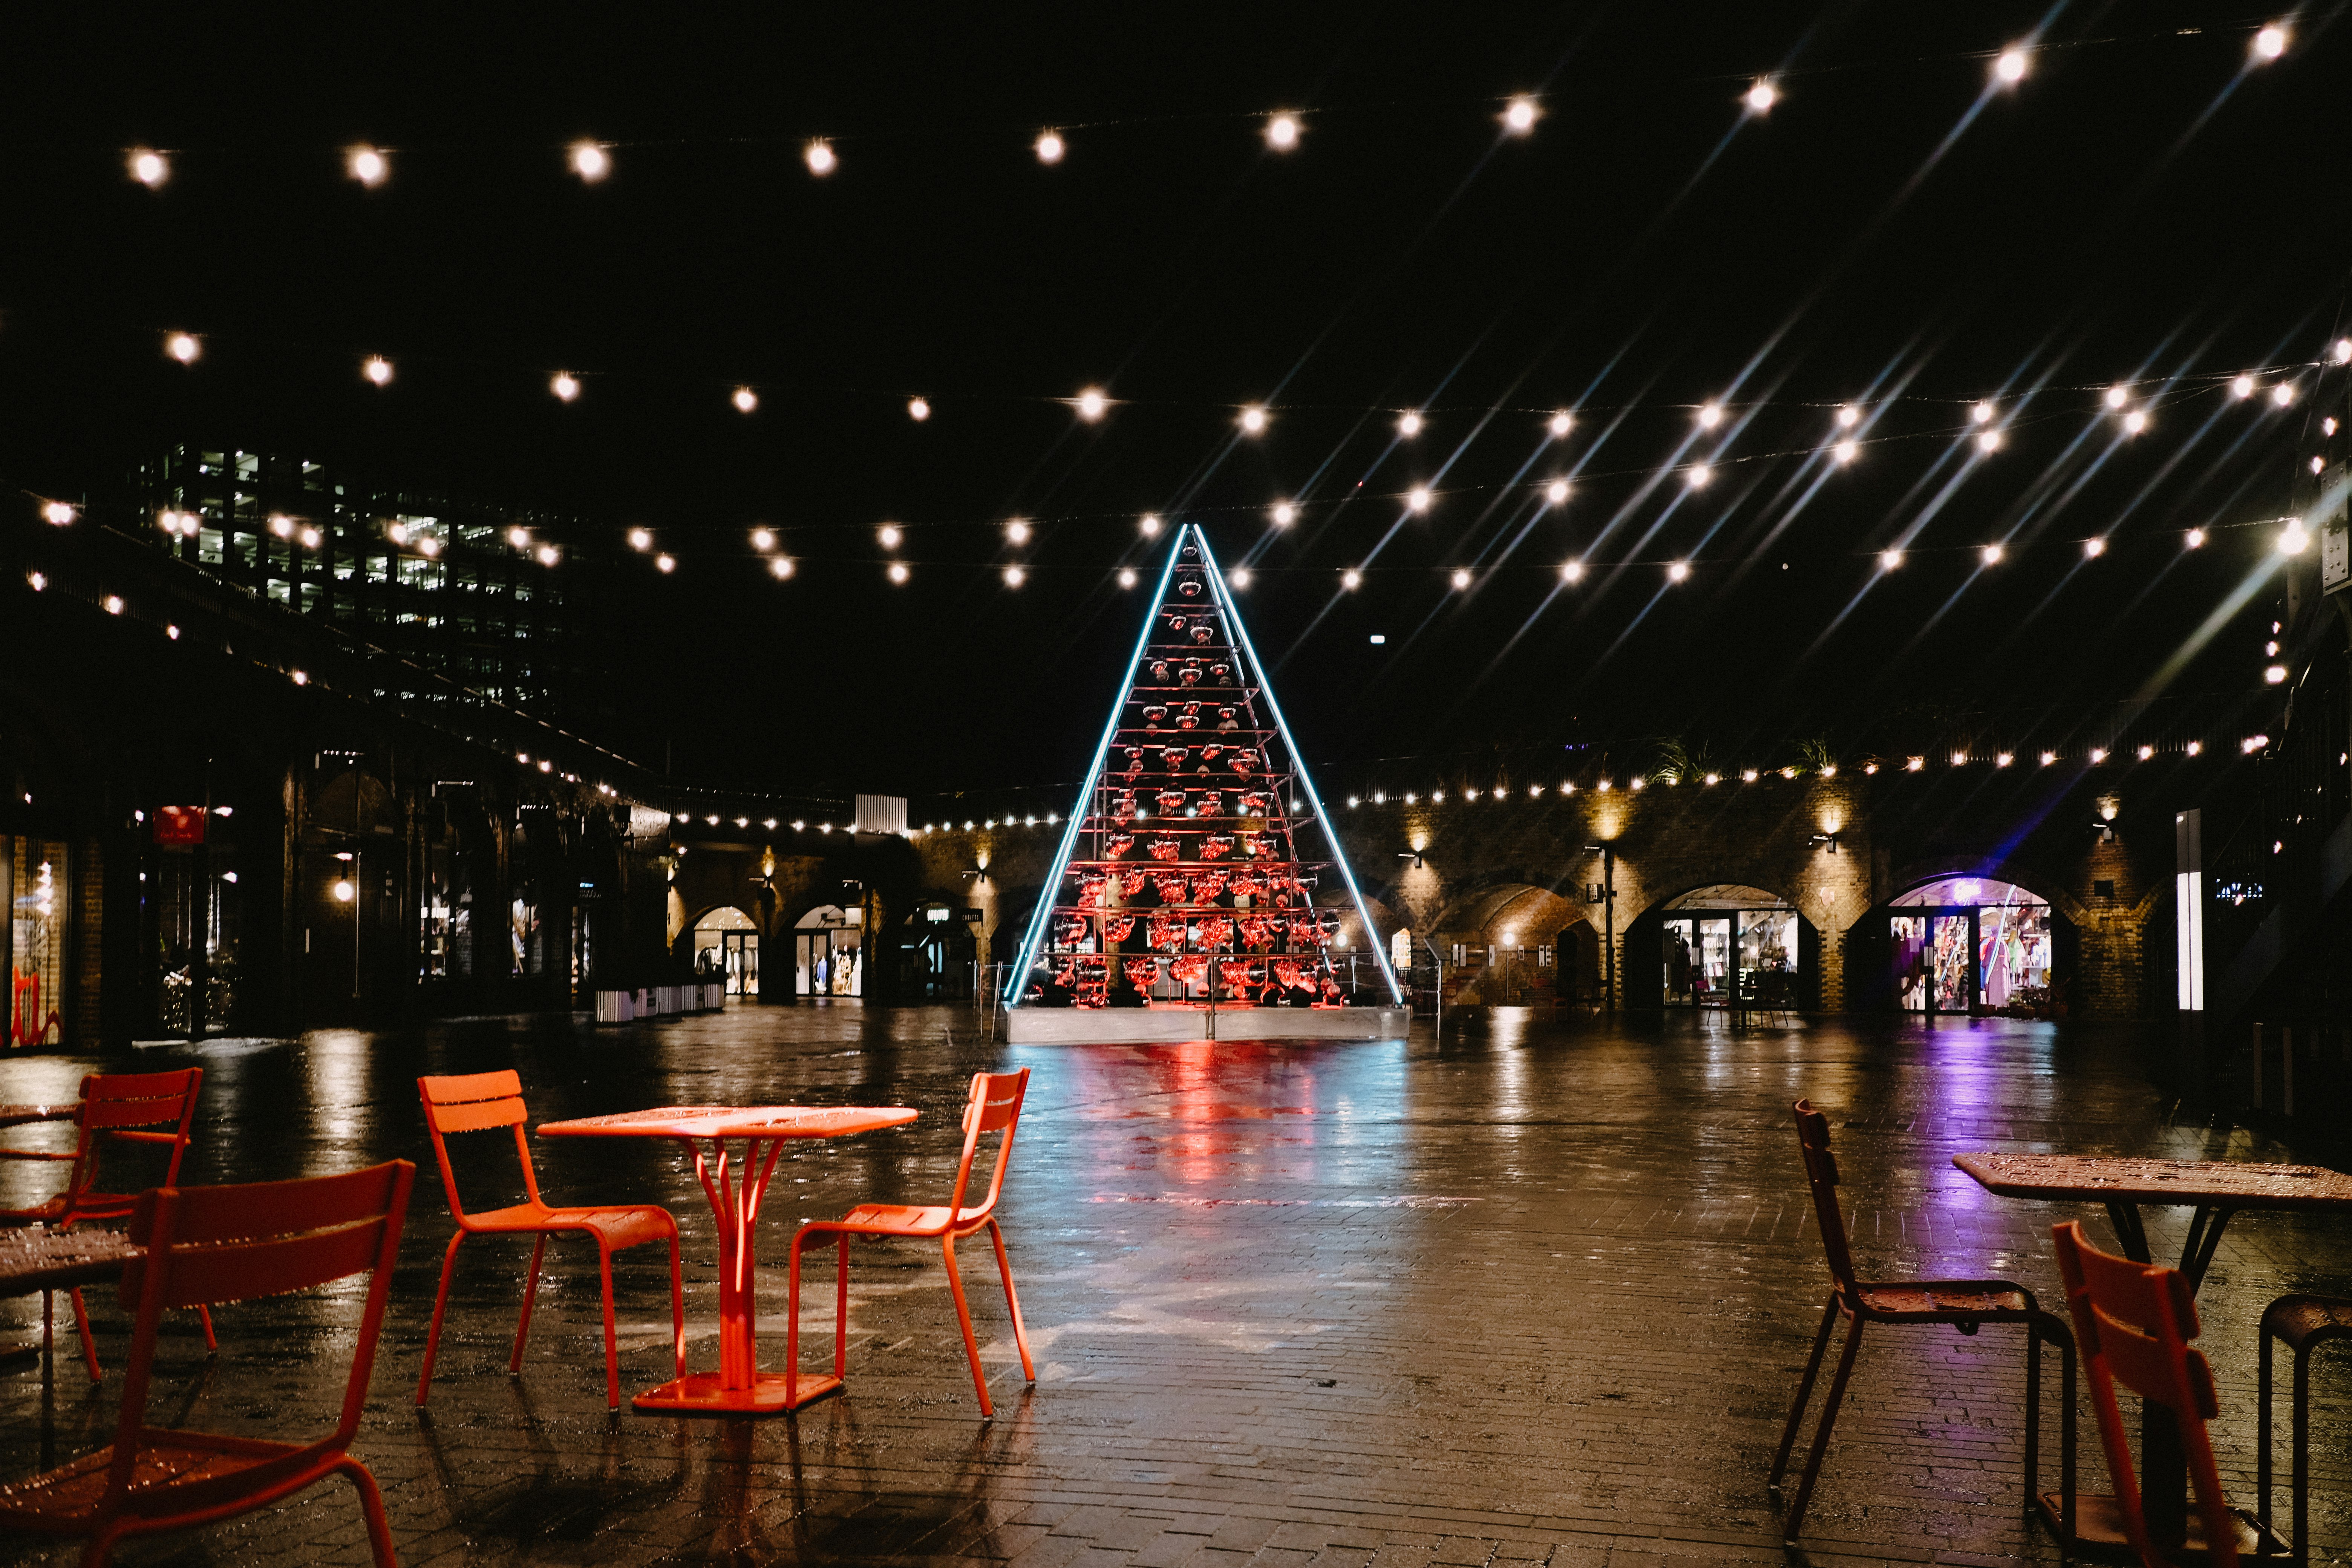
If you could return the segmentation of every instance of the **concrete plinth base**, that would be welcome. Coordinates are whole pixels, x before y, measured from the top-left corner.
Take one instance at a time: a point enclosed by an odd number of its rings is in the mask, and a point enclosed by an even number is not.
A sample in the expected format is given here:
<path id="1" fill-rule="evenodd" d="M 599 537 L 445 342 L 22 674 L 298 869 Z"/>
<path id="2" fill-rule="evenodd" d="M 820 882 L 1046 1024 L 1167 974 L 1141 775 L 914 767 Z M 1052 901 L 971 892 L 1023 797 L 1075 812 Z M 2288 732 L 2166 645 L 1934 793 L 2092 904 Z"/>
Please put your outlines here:
<path id="1" fill-rule="evenodd" d="M 1367 1040 L 1403 1038 L 1410 1018 L 1404 1008 L 1359 1007 L 1328 1008 L 1240 1007 L 1165 1007 L 1110 1009 L 1028 1007 L 1011 1008 L 1006 1015 L 1006 1039 L 1013 1044 L 1092 1044 L 1170 1043 L 1207 1039 L 1241 1040 L 1321 1039 L 1326 1040 Z"/>

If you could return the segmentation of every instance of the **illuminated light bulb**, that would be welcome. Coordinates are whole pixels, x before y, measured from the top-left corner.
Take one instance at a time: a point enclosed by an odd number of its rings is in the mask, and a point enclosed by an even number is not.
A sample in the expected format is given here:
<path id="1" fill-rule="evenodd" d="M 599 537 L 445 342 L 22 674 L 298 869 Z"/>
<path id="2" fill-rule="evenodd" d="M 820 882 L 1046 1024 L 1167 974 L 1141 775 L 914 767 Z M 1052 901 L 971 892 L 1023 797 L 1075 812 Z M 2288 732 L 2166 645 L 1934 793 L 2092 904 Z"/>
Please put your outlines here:
<path id="1" fill-rule="evenodd" d="M 118 595 L 107 595 L 101 603 L 106 613 L 116 616 L 122 615 L 125 602 Z"/>
<path id="2" fill-rule="evenodd" d="M 1007 566 L 1003 573 L 1003 580 L 1008 587 L 1019 588 L 1025 581 L 1025 569 L 1017 564 Z"/>
<path id="3" fill-rule="evenodd" d="M 2252 375 L 2241 374 L 2230 384 L 2232 395 L 2239 400 L 2250 399 L 2258 389 L 2256 382 Z"/>
<path id="4" fill-rule="evenodd" d="M 1247 588 L 1251 580 L 1251 574 L 1246 567 L 1235 567 L 1230 574 L 1231 584 L 1236 588 Z"/>
<path id="5" fill-rule="evenodd" d="M 1776 86 L 1768 79 L 1759 79 L 1748 90 L 1745 97 L 1745 101 L 1749 110 L 1759 114 L 1769 111 L 1777 102 L 1779 92 Z"/>
<path id="6" fill-rule="evenodd" d="M 1056 132 L 1047 131 L 1038 135 L 1033 146 L 1037 161 L 1045 165 L 1059 163 L 1066 151 L 1065 141 Z"/>
<path id="7" fill-rule="evenodd" d="M 609 174 L 612 161 L 604 148 L 595 142 L 583 141 L 573 144 L 570 151 L 570 164 L 574 173 L 584 182 L 593 183 L 600 181 Z"/>
<path id="8" fill-rule="evenodd" d="M 416 547 L 420 552 L 428 558 L 436 558 L 442 547 L 439 538 L 428 536 L 419 540 Z"/>
<path id="9" fill-rule="evenodd" d="M 2289 672 L 2287 667 L 2278 664 L 2273 664 L 2265 668 L 2264 678 L 2266 683 L 2273 685 L 2284 684 L 2288 678 Z"/>
<path id="10" fill-rule="evenodd" d="M 202 353 L 200 341 L 194 335 L 184 332 L 173 332 L 165 338 L 164 350 L 168 357 L 183 364 L 193 363 Z"/>
<path id="11" fill-rule="evenodd" d="M 1570 484 L 1564 479 L 1555 479 L 1547 485 L 1544 492 L 1548 502 L 1555 506 L 1564 503 L 1570 493 Z"/>
<path id="12" fill-rule="evenodd" d="M 181 635 L 181 629 L 175 625 L 167 625 L 166 631 L 168 639 L 178 641 Z M 236 874 L 232 872 L 224 874 L 227 877 L 232 877 Z"/>
<path id="13" fill-rule="evenodd" d="M 1711 786 L 1720 782 L 1720 774 L 1716 773 L 1708 773 L 1703 776 L 1703 784 Z"/>
<path id="14" fill-rule="evenodd" d="M 917 422 L 926 421 L 930 416 L 931 409 L 927 400 L 919 395 L 910 398 L 907 405 L 907 410 L 910 418 Z"/>
<path id="15" fill-rule="evenodd" d="M 556 564 L 560 558 L 558 550 L 553 545 L 541 545 L 536 552 L 536 558 L 541 564 L 551 567 Z"/>
<path id="16" fill-rule="evenodd" d="M 1266 123 L 1264 134 L 1269 146 L 1278 151 L 1287 152 L 1297 145 L 1301 133 L 1301 126 L 1296 117 L 1288 113 L 1280 113 L 1272 117 Z"/>
<path id="17" fill-rule="evenodd" d="M 1997 754 L 1995 761 L 1995 766 L 2005 768 L 2011 765 L 2014 760 L 2013 753 L 2003 752 Z"/>
<path id="18" fill-rule="evenodd" d="M 2206 531 L 2201 528 L 2192 528 L 2186 532 L 2185 539 L 2186 547 L 2189 549 L 2201 548 L 2206 542 Z"/>
<path id="19" fill-rule="evenodd" d="M 1971 406 L 1970 416 L 1972 422 L 1981 425 L 1990 423 L 1995 416 L 1996 409 L 1990 401 L 1979 401 Z"/>
<path id="20" fill-rule="evenodd" d="M 1118 574 L 1118 585 L 1124 589 L 1131 589 L 1137 585 L 1139 579 L 1138 574 L 1133 568 L 1122 568 Z"/>
<path id="21" fill-rule="evenodd" d="M 2186 744 L 2184 751 L 2189 756 L 2195 756 L 2201 753 L 2201 742 L 2192 741 Z"/>
<path id="22" fill-rule="evenodd" d="M 1667 575 L 1670 582 L 1680 583 L 1687 580 L 1691 572 L 1690 566 L 1686 561 L 1676 561 L 1668 565 Z"/>
<path id="23" fill-rule="evenodd" d="M 304 528 L 299 534 L 300 543 L 307 549 L 318 549 L 322 540 L 321 532 L 315 528 Z"/>
<path id="24" fill-rule="evenodd" d="M 1981 452 L 1990 453 L 1999 450 L 2004 439 L 1999 431 L 1987 430 L 1979 433 L 1977 438 L 1977 445 Z"/>
<path id="25" fill-rule="evenodd" d="M 1584 575 L 1586 568 L 1581 561 L 1571 561 L 1562 563 L 1560 574 L 1564 582 L 1574 583 L 1580 581 Z"/>
<path id="26" fill-rule="evenodd" d="M 652 543 L 652 536 L 649 531 L 643 528 L 634 528 L 629 531 L 626 537 L 631 547 L 639 551 L 644 551 L 650 548 Z"/>
<path id="27" fill-rule="evenodd" d="M 1860 449 L 1857 440 L 1849 438 L 1836 443 L 1832 448 L 1832 454 L 1836 461 L 1843 465 L 1849 465 L 1857 460 Z"/>
<path id="28" fill-rule="evenodd" d="M 1861 418 L 1860 410 L 1851 404 L 1841 405 L 1835 413 L 1835 422 L 1840 428 L 1851 429 L 1857 426 Z"/>
<path id="29" fill-rule="evenodd" d="M 2290 383 L 2282 382 L 2272 388 L 2272 399 L 2276 405 L 2284 407 L 2292 404 L 2295 395 L 2294 385 Z"/>
<path id="30" fill-rule="evenodd" d="M 1525 134 L 1531 130 L 1538 117 L 1538 110 L 1533 99 L 1520 95 L 1510 100 L 1502 116 L 1503 122 L 1508 131 L 1516 134 Z"/>
<path id="31" fill-rule="evenodd" d="M 2151 760 L 2155 753 L 2155 749 L 2152 745 L 2143 744 L 2137 749 L 2136 754 L 2138 760 L 2145 761 Z"/>
<path id="32" fill-rule="evenodd" d="M 1995 75 L 2000 81 L 2012 84 L 2021 80 L 2027 72 L 2028 58 L 2026 51 L 2019 47 L 2012 47 L 2002 52 L 1995 60 L 1993 69 Z"/>
<path id="33" fill-rule="evenodd" d="M 568 373 L 559 373 L 551 381 L 551 391 L 560 400 L 567 403 L 573 400 L 579 395 L 581 385 L 577 378 Z"/>
<path id="34" fill-rule="evenodd" d="M 775 537 L 772 530 L 765 527 L 761 527 L 754 530 L 751 535 L 751 541 L 756 550 L 764 552 L 772 549 L 775 542 Z"/>
<path id="35" fill-rule="evenodd" d="M 2300 554 L 2307 546 L 2310 539 L 2300 519 L 2289 521 L 2278 536 L 2276 546 L 2280 552 L 2290 555 Z"/>
<path id="36" fill-rule="evenodd" d="M 1696 415 L 1696 423 L 1703 429 L 1713 429 L 1720 424 L 1724 413 L 1718 405 L 1708 403 L 1700 406 Z"/>
<path id="37" fill-rule="evenodd" d="M 885 549 L 896 549 L 903 537 L 900 530 L 895 523 L 885 523 L 877 531 L 877 540 Z"/>
<path id="38" fill-rule="evenodd" d="M 1685 473 L 1685 482 L 1691 489 L 1704 489 L 1710 482 L 1712 476 L 1710 468 L 1706 463 L 1692 466 Z"/>
<path id="39" fill-rule="evenodd" d="M 1268 415 L 1264 407 L 1253 405 L 1244 407 L 1239 416 L 1240 426 L 1246 433 L 1253 435 L 1260 434 L 1267 427 Z"/>
<path id="40" fill-rule="evenodd" d="M 149 149 L 133 150 L 128 160 L 128 166 L 133 179 L 151 189 L 158 188 L 169 178 L 170 171 L 169 162 L 163 154 Z"/>
<path id="41" fill-rule="evenodd" d="M 268 521 L 272 533 L 280 538 L 289 538 L 293 531 L 293 523 L 291 519 L 282 514 L 272 514 Z"/>
<path id="42" fill-rule="evenodd" d="M 1407 492 L 1406 502 L 1409 510 L 1417 512 L 1426 511 L 1432 503 L 1432 491 L 1426 486 L 1415 486 Z"/>
<path id="43" fill-rule="evenodd" d="M 1017 518 L 1008 521 L 1004 531 L 1009 542 L 1015 544 L 1024 543 L 1030 539 L 1032 531 L 1030 525 L 1024 520 Z"/>
<path id="44" fill-rule="evenodd" d="M 362 378 L 378 388 L 386 385 L 394 379 L 394 367 L 387 358 L 380 356 L 372 356 L 362 363 Z"/>
<path id="45" fill-rule="evenodd" d="M 796 569 L 794 562 L 791 558 L 783 556 L 777 556 L 771 561 L 770 567 L 772 575 L 779 580 L 788 579 L 793 575 Z"/>
<path id="46" fill-rule="evenodd" d="M 1883 570 L 1891 571 L 1896 569 L 1903 563 L 1904 554 L 1899 549 L 1889 548 L 1881 552 L 1878 558 L 1879 563 Z"/>
<path id="47" fill-rule="evenodd" d="M 1998 543 L 1991 543 L 1983 547 L 1981 557 L 1983 563 L 1989 566 L 2000 563 L 2003 557 L 2004 552 L 2003 547 Z"/>
<path id="48" fill-rule="evenodd" d="M 1466 569 L 1457 569 L 1452 573 L 1450 579 L 1452 586 L 1456 590 L 1466 589 L 1472 583 L 1472 574 Z"/>
<path id="49" fill-rule="evenodd" d="M 1423 426 L 1423 416 L 1414 411 L 1406 411 L 1398 417 L 1396 424 L 1401 436 L 1409 437 L 1419 435 Z"/>
<path id="50" fill-rule="evenodd" d="M 1276 527 L 1286 527 L 1297 519 L 1297 508 L 1289 502 L 1286 501 L 1277 503 L 1271 510 L 1271 520 Z"/>
<path id="51" fill-rule="evenodd" d="M 1563 410 L 1555 413 L 1549 420 L 1547 427 L 1550 435 L 1555 438 L 1566 437 L 1572 429 L 1574 423 L 1573 416 L 1570 412 Z"/>
<path id="52" fill-rule="evenodd" d="M 2128 395 L 2125 388 L 2120 385 L 2110 387 L 2104 395 L 2105 405 L 2111 409 L 2122 409 L 2128 400 Z"/>
<path id="53" fill-rule="evenodd" d="M 2094 537 L 2084 541 L 2083 549 L 2084 555 L 2089 558 L 2095 558 L 2103 554 L 2106 548 L 2106 542 L 2103 538 Z"/>
<path id="54" fill-rule="evenodd" d="M 2256 58 L 2266 60 L 2277 60 L 2284 53 L 2288 44 L 2288 36 L 2285 28 L 2277 23 L 2263 26 L 2254 36 L 2251 47 L 2252 52 Z"/>
<path id="55" fill-rule="evenodd" d="M 1914 755 L 1907 758 L 1905 764 L 1906 771 L 1916 773 L 1924 770 L 1925 763 L 1925 757 Z"/>
<path id="56" fill-rule="evenodd" d="M 518 525 L 508 530 L 507 542 L 514 548 L 520 551 L 529 550 L 531 538 L 526 530 Z"/>
<path id="57" fill-rule="evenodd" d="M 389 175 L 389 161 L 383 152 L 371 146 L 361 145 L 352 148 L 347 156 L 347 169 L 350 176 L 367 187 L 373 188 L 383 184 Z"/>
<path id="58" fill-rule="evenodd" d="M 2341 365 L 2352 363 L 2352 337 L 2338 339 L 2331 347 L 2330 356 L 2332 363 Z"/>
<path id="59" fill-rule="evenodd" d="M 394 521 L 387 530 L 387 534 L 393 543 L 399 544 L 406 543 L 409 536 L 407 528 L 403 524 Z"/>
<path id="60" fill-rule="evenodd" d="M 1156 537 L 1162 524 L 1156 514 L 1146 513 L 1139 521 L 1139 531 L 1147 537 Z"/>
<path id="61" fill-rule="evenodd" d="M 829 142 L 817 139 L 808 143 L 803 152 L 803 160 L 812 174 L 820 177 L 830 174 L 837 166 L 837 158 Z"/>
<path id="62" fill-rule="evenodd" d="M 1343 589 L 1353 590 L 1360 586 L 1361 575 L 1358 570 L 1349 569 L 1343 573 L 1341 580 Z"/>
<path id="63" fill-rule="evenodd" d="M 673 556 L 665 552 L 656 556 L 655 563 L 658 572 L 667 574 L 674 572 L 677 563 Z"/>
<path id="64" fill-rule="evenodd" d="M 887 578 L 893 584 L 904 584 L 909 578 L 909 570 L 904 563 L 893 562 L 888 568 L 887 574 Z"/>
<path id="65" fill-rule="evenodd" d="M 2321 426 L 2323 436 L 2333 437 L 2339 426 L 2336 418 L 2331 416 L 2323 419 Z"/>
<path id="66" fill-rule="evenodd" d="M 731 395 L 731 403 L 739 411 L 747 415 L 755 411 L 759 402 L 756 393 L 750 386 L 739 386 Z"/>
<path id="67" fill-rule="evenodd" d="M 1748 783 L 1755 783 L 1759 779 L 1760 775 L 1759 771 L 1753 768 L 1743 770 L 1740 775 L 1742 782 Z"/>
<path id="68" fill-rule="evenodd" d="M 44 504 L 41 510 L 44 521 L 53 525 L 61 526 L 72 523 L 78 516 L 78 510 L 72 504 L 58 500 L 51 500 Z"/>
<path id="69" fill-rule="evenodd" d="M 1965 765 L 1968 760 L 1965 752 L 1955 751 L 1951 755 L 1951 762 L 1954 766 Z"/>
<path id="70" fill-rule="evenodd" d="M 1080 417 L 1089 422 L 1099 420 L 1107 411 L 1108 405 L 1108 397 L 1100 389 L 1090 387 L 1081 391 L 1074 405 Z"/>
<path id="71" fill-rule="evenodd" d="M 349 902 L 353 900 L 355 891 L 353 884 L 348 879 L 339 879 L 333 885 L 333 896 L 338 901 Z"/>
<path id="72" fill-rule="evenodd" d="M 1835 776 L 1838 771 L 1837 765 L 1833 763 L 1825 763 L 1819 769 L 1820 776 L 1823 778 L 1832 778 Z"/>
<path id="73" fill-rule="evenodd" d="M 2040 765 L 2046 766 L 2053 765 L 2057 761 L 2057 752 L 2045 750 L 2039 754 Z"/>
<path id="74" fill-rule="evenodd" d="M 2128 434 L 2136 435 L 2145 431 L 2148 424 L 2147 416 L 2144 410 L 2135 409 L 2126 414 L 2122 422 L 2123 428 Z"/>

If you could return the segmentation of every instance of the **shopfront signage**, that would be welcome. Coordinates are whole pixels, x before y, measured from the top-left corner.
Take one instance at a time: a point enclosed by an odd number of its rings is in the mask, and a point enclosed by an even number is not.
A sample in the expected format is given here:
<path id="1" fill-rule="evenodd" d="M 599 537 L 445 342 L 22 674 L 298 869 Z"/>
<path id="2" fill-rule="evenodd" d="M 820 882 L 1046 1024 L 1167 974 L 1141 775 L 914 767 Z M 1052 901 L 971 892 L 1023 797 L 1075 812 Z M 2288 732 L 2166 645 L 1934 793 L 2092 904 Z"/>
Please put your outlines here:
<path id="1" fill-rule="evenodd" d="M 158 846 L 169 847 L 191 847 L 200 846 L 205 842 L 206 813 L 205 807 L 165 805 L 157 809 L 152 826 L 153 842 Z"/>

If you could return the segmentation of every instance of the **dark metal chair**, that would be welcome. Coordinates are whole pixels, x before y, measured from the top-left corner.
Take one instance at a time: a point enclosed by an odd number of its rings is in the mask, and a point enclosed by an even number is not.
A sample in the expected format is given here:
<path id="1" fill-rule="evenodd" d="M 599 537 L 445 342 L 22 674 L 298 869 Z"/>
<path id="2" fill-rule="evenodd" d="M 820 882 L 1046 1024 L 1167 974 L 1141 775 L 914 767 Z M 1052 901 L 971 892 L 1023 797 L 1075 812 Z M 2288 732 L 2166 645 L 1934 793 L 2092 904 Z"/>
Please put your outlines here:
<path id="1" fill-rule="evenodd" d="M 1825 1117 L 1802 1099 L 1793 1106 L 1808 1180 L 1833 1284 L 1770 1470 L 1767 1487 L 1779 1492 L 1835 1321 L 1843 1316 L 1850 1325 L 1800 1482 L 1783 1520 L 1783 1539 L 1797 1540 L 1857 1353 L 1864 1324 L 1907 1325 L 1948 1324 L 1970 1336 L 1987 1322 L 2027 1326 L 2026 1387 L 2027 1421 L 2023 1460 L 2028 1513 L 2039 1508 L 2065 1541 L 2074 1537 L 2075 1341 L 2061 1320 L 2039 1307 L 2032 1291 L 2008 1280 L 1864 1281 L 1855 1277 L 1836 1190 L 1839 1180 Z M 2062 1417 L 2062 1480 L 2054 1500 L 2039 1493 L 2040 1345 L 2046 1342 L 2061 1349 L 2065 1398 Z"/>
<path id="2" fill-rule="evenodd" d="M 2328 1342 L 2352 1339 L 2352 1299 L 2292 1293 L 2273 1300 L 2264 1311 L 2260 1327 L 2258 1388 L 2260 1435 L 2258 1453 L 2258 1517 L 2266 1529 L 2272 1524 L 2273 1459 L 2271 1450 L 2273 1339 L 2294 1352 L 2294 1379 L 2292 1414 L 2291 1505 L 2293 1513 L 2290 1561 L 2298 1568 L 2309 1563 L 2306 1531 L 2308 1496 L 2309 1365 L 2312 1353 Z"/>

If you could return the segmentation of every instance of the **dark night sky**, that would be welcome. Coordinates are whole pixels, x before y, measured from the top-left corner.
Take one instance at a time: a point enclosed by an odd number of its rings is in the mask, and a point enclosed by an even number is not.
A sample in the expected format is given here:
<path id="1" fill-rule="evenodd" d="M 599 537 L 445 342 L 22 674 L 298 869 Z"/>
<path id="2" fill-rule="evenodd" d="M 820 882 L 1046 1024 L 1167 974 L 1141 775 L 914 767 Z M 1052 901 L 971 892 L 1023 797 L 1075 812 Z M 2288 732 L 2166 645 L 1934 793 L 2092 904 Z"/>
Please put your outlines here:
<path id="1" fill-rule="evenodd" d="M 591 551 L 642 521 L 681 558 L 675 578 L 643 574 L 649 628 L 625 679 L 671 720 L 682 772 L 919 790 L 1077 777 L 1138 614 L 1110 574 L 1144 555 L 1138 513 L 1193 517 L 1259 574 L 1244 597 L 1309 755 L 1338 760 L 1687 731 L 1764 761 L 1801 736 L 1870 745 L 1910 709 L 1996 708 L 2055 741 L 2153 684 L 2217 605 L 2265 563 L 2269 520 L 2294 507 L 2323 381 L 2306 369 L 2294 409 L 2232 402 L 2212 376 L 2314 361 L 2345 331 L 2352 55 L 2338 5 L 2300 13 L 2284 59 L 2246 68 L 2258 13 L 2218 5 L 1900 5 L 1013 8 L 568 7 L 54 8 L 12 20 L 0 173 L 0 474 L 15 488 L 79 494 L 173 439 L 328 454 L 413 484 L 582 512 Z M 2273 595 L 2265 587 L 2165 690 L 2254 690 Z M 1851 470 L 1822 473 L 1835 404 L 1895 392 Z M 393 149 L 393 179 L 372 193 L 341 176 L 342 148 L 360 140 Z M 1969 402 L 2004 394 L 2005 447 L 1965 457 Z M 803 564 L 792 584 L 767 581 L 744 540 L 768 521 Z M 1990 55 L 2040 29 L 2027 79 L 1988 93 Z M 562 161 L 578 136 L 613 145 L 612 177 L 584 187 Z M 125 177 L 125 148 L 173 149 L 173 178 L 152 193 Z M 886 585 L 875 527 L 904 523 L 914 582 Z M 2126 440 L 2099 395 L 2120 379 L 2155 424 Z M 1270 154 L 1258 133 L 1269 110 L 1303 113 L 1299 150 Z M 1717 449 L 1713 483 L 1693 495 L 1658 468 Z M 1057 402 L 1092 383 L 1122 401 L 1098 426 Z M 1506 95 L 1543 100 L 1531 136 L 1499 133 Z M 207 334 L 194 368 L 161 358 L 163 328 Z M 1695 405 L 1721 397 L 1731 416 L 1686 454 Z M 1751 121 L 1738 98 L 1763 72 L 1786 97 Z M 1029 143 L 1048 124 L 1068 136 L 1066 161 L 1041 168 Z M 1276 406 L 1265 438 L 1235 435 L 1236 405 Z M 798 155 L 820 133 L 843 163 L 819 182 Z M 397 361 L 386 391 L 357 380 L 366 353 Z M 1543 411 L 1580 409 L 1573 436 L 1547 444 Z M 587 375 L 576 405 L 546 393 L 558 367 Z M 1402 492 L 1425 481 L 1437 502 L 1400 525 Z M 1391 410 L 1428 409 L 1426 431 L 1398 441 Z M 1572 499 L 1548 510 L 1532 487 L 1568 472 Z M 1288 496 L 1307 511 L 1277 536 L 1266 508 Z M 1902 540 L 1912 553 L 1882 581 L 1873 552 Z M 1594 572 L 1563 589 L 1558 564 L 1589 552 Z M 1362 590 L 1337 585 L 1387 535 Z M 1000 532 L 1013 514 L 1039 524 L 1018 551 Z M 763 400 L 748 419 L 726 397 L 747 381 Z"/>

